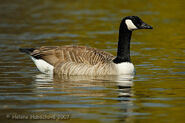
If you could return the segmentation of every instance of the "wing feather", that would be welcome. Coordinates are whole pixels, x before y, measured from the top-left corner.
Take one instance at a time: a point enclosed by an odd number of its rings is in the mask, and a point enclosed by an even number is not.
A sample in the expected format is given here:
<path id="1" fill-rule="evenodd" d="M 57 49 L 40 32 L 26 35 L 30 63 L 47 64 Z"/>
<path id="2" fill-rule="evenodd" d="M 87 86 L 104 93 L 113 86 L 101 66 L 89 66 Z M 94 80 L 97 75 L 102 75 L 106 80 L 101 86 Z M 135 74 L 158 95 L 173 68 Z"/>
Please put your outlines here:
<path id="1" fill-rule="evenodd" d="M 65 46 L 43 46 L 33 51 L 31 54 L 33 57 L 40 58 L 44 60 L 52 65 L 54 65 L 58 64 L 62 62 L 69 62 L 82 63 L 91 65 L 95 65 L 95 64 L 108 62 L 112 61 L 115 57 L 111 54 L 107 52 L 93 48 L 82 46 L 72 46 L 69 45 Z"/>

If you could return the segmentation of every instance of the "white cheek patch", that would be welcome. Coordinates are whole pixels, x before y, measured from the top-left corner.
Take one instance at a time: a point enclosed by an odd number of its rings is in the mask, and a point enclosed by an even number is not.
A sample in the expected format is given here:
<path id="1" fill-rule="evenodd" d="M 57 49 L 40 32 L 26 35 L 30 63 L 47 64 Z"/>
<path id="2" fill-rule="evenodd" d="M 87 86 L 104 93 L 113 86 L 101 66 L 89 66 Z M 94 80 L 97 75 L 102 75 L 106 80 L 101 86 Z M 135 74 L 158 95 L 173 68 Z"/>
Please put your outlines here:
<path id="1" fill-rule="evenodd" d="M 128 30 L 130 30 L 130 31 L 138 29 L 134 24 L 132 21 L 133 20 L 127 19 L 125 22 L 127 26 Z"/>

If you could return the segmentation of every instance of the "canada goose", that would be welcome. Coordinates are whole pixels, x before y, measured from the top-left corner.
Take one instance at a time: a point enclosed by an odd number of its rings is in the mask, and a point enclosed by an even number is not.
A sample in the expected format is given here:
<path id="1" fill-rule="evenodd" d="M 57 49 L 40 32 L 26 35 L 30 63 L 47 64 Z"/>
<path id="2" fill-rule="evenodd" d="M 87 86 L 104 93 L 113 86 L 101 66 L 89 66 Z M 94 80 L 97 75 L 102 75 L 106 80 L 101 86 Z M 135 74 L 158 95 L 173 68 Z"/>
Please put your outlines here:
<path id="1" fill-rule="evenodd" d="M 116 57 L 109 53 L 95 48 L 92 48 L 84 46 L 43 46 L 39 48 L 20 48 L 19 50 L 28 54 L 31 58 L 39 70 L 43 73 L 47 74 L 66 75 L 91 75 L 95 76 L 100 75 L 113 75 L 134 74 L 135 68 L 134 70 L 134 66 L 131 62 L 130 55 L 130 41 L 132 33 L 133 30 L 142 29 L 151 29 L 153 28 L 149 25 L 143 22 L 139 17 L 135 16 L 128 16 L 124 18 L 123 18 L 120 25 L 119 32 L 119 38 L 118 43 L 117 56 Z"/>

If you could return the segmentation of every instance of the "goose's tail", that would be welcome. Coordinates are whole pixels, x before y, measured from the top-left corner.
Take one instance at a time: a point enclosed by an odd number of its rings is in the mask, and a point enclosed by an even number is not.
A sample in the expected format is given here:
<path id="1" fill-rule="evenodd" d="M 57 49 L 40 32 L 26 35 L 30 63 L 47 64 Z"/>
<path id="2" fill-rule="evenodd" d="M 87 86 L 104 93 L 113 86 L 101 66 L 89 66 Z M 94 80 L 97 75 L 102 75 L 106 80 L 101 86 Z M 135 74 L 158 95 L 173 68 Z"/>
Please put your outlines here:
<path id="1" fill-rule="evenodd" d="M 33 48 L 19 48 L 19 51 L 24 53 L 28 54 L 32 53 L 35 49 Z"/>
<path id="2" fill-rule="evenodd" d="M 48 63 L 44 60 L 41 58 L 40 54 L 34 55 L 36 54 L 32 54 L 30 53 L 34 52 L 35 49 L 33 48 L 19 48 L 19 51 L 24 53 L 28 54 L 35 64 L 39 70 L 40 71 L 43 73 L 48 74 L 53 74 L 53 69 L 54 69 L 53 65 L 52 65 Z"/>

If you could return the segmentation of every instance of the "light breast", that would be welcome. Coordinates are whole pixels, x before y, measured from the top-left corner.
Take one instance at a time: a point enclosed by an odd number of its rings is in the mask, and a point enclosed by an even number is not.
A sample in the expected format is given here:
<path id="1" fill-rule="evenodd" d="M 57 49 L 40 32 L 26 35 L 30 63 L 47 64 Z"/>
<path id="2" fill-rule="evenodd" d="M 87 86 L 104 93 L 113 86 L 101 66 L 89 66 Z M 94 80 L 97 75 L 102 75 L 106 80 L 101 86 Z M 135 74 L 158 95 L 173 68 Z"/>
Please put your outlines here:
<path id="1" fill-rule="evenodd" d="M 115 65 L 115 66 L 118 72 L 118 75 L 121 75 L 126 74 L 124 75 L 128 74 L 126 75 L 131 75 L 135 74 L 135 69 L 133 64 L 129 62 L 122 62 L 124 63 L 116 64 Z"/>

